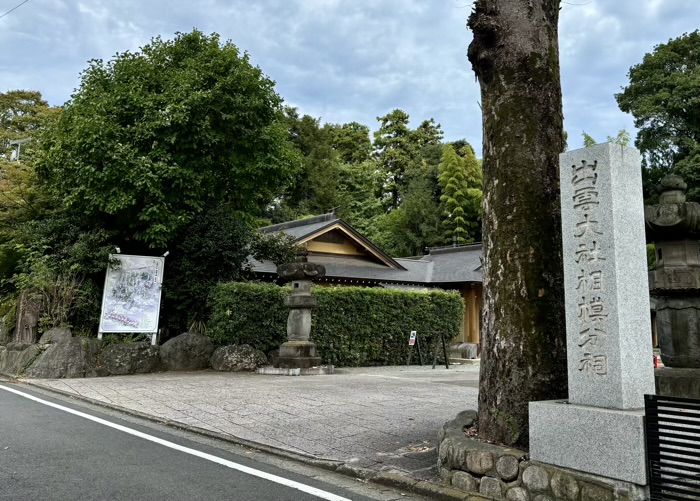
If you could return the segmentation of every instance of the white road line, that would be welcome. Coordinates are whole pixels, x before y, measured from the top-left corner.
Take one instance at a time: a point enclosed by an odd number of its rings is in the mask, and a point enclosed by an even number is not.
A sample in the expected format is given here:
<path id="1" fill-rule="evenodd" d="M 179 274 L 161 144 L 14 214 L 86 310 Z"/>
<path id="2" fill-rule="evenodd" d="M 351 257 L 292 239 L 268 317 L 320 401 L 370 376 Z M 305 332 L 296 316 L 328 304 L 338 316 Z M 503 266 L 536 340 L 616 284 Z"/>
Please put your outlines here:
<path id="1" fill-rule="evenodd" d="M 149 441 L 216 463 L 241 472 L 289 487 L 329 501 L 352 501 L 347 498 L 342 497 L 326 491 L 246 466 L 209 454 L 173 443 L 145 433 L 140 432 L 82 412 L 50 402 L 12 388 L 0 385 L 0 389 L 16 394 L 28 399 L 92 421 Z"/>

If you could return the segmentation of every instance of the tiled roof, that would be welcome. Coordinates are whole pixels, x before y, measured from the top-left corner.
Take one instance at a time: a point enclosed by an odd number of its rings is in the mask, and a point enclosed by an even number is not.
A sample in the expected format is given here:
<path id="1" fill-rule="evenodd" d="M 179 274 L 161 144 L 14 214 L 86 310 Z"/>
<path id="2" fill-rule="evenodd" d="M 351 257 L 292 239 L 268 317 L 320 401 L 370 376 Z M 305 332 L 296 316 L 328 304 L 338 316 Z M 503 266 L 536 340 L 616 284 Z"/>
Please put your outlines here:
<path id="1" fill-rule="evenodd" d="M 277 224 L 260 228 L 260 231 L 267 234 L 272 234 L 282 232 L 293 237 L 298 240 L 300 240 L 326 227 L 331 226 L 337 223 L 339 219 L 334 213 L 330 213 L 319 216 Z"/>
<path id="2" fill-rule="evenodd" d="M 326 279 L 349 279 L 362 281 L 433 285 L 463 282 L 482 282 L 481 257 L 482 252 L 481 244 L 431 249 L 428 255 L 411 258 L 396 258 L 392 260 L 404 269 L 394 268 L 353 256 L 311 254 L 308 260 L 326 266 Z M 324 215 L 260 228 L 265 233 L 276 233 L 282 231 L 298 240 L 302 240 L 326 227 L 332 226 L 340 222 L 350 231 L 369 244 L 374 245 L 355 230 L 332 213 Z M 251 259 L 250 263 L 255 273 L 276 274 L 276 266 L 270 261 L 261 262 Z"/>

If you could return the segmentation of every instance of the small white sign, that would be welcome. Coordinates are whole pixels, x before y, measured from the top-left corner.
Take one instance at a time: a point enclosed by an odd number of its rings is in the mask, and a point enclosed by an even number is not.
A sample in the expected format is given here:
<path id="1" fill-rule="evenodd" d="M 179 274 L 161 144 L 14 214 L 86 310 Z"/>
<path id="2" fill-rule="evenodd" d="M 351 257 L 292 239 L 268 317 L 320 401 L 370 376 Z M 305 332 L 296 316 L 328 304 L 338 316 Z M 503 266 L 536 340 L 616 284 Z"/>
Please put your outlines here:
<path id="1" fill-rule="evenodd" d="M 417 335 L 416 331 L 411 331 L 409 339 L 409 346 L 413 346 L 415 344 Z"/>
<path id="2" fill-rule="evenodd" d="M 158 324 L 164 263 L 164 257 L 138 256 L 119 254 L 110 254 L 110 262 L 119 261 L 117 266 L 107 268 L 99 329 L 99 333 L 157 333 Z"/>

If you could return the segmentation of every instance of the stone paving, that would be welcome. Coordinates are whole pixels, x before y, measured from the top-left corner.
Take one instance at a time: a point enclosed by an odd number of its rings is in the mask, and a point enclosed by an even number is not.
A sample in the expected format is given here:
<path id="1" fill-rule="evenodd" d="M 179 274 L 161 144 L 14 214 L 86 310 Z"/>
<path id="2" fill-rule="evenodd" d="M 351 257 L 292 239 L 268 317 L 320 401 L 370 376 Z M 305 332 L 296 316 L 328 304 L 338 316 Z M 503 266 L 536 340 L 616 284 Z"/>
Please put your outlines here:
<path id="1" fill-rule="evenodd" d="M 439 429 L 459 412 L 466 409 L 476 409 L 479 365 L 452 366 L 448 369 L 417 366 L 337 369 L 334 375 L 289 377 L 241 373 L 196 372 L 186 373 L 166 373 L 100 378 L 45 380 L 22 380 L 44 388 L 53 389 L 143 414 L 292 452 L 349 463 L 357 467 L 397 472 L 421 479 L 436 480 L 436 442 Z"/>

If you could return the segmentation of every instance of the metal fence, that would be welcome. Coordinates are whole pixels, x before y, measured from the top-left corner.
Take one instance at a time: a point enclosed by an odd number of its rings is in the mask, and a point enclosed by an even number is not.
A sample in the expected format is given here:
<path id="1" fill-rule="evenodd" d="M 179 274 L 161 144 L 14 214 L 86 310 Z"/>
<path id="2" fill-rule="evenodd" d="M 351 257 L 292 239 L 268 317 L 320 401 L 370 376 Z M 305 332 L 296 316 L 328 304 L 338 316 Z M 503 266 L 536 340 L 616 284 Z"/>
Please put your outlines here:
<path id="1" fill-rule="evenodd" d="M 700 401 L 693 399 L 647 395 L 645 397 L 647 454 L 650 480 L 651 501 L 664 500 L 700 500 Z"/>

